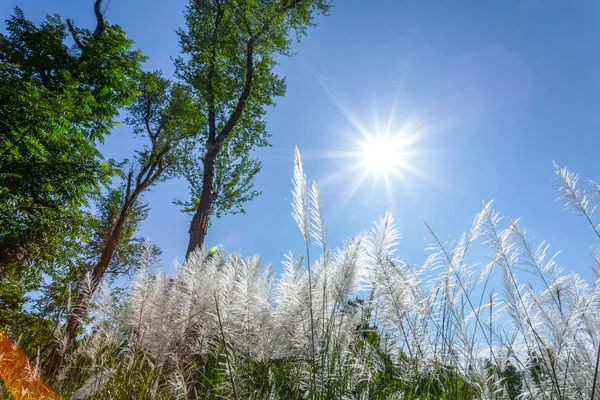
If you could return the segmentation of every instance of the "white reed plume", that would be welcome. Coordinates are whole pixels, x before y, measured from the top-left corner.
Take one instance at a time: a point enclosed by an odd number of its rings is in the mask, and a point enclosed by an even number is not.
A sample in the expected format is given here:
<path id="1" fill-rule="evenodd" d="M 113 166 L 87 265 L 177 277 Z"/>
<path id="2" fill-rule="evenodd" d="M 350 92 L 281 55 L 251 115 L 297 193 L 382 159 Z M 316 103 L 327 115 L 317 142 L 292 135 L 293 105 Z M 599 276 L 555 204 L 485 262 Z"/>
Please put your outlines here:
<path id="1" fill-rule="evenodd" d="M 311 228 L 311 235 L 315 244 L 319 247 L 325 249 L 327 244 L 326 233 L 326 223 L 324 219 L 319 191 L 316 182 L 312 181 L 309 197 L 311 222 L 310 224 Z"/>
<path id="2" fill-rule="evenodd" d="M 311 213 L 309 203 L 307 183 L 306 177 L 303 171 L 302 163 L 300 153 L 297 146 L 295 150 L 294 171 L 293 177 L 292 206 L 293 210 L 292 215 L 298 226 L 304 238 L 306 245 L 308 246 L 310 239 L 310 215 Z"/>
<path id="3" fill-rule="evenodd" d="M 302 257 L 295 257 L 292 253 L 288 253 L 284 262 L 284 271 L 277 284 L 276 295 L 276 302 L 277 306 L 275 314 L 276 322 L 279 331 L 278 344 L 277 348 L 281 352 L 281 356 L 307 355 L 303 353 L 307 351 L 311 343 L 311 339 L 308 303 L 309 299 L 308 274 Z"/>

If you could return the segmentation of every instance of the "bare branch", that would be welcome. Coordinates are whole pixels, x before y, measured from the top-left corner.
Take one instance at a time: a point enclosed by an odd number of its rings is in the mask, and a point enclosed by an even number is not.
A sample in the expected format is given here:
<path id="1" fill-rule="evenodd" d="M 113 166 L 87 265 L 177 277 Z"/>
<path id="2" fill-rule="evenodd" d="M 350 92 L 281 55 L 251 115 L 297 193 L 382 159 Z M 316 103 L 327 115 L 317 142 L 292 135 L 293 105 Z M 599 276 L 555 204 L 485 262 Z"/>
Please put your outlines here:
<path id="1" fill-rule="evenodd" d="M 71 19 L 66 20 L 69 31 L 71 34 L 78 48 L 82 51 L 84 51 L 85 47 L 79 38 L 76 32 Z"/>
<path id="2" fill-rule="evenodd" d="M 136 188 L 135 190 L 140 192 L 144 190 L 149 186 L 153 184 L 155 180 L 161 176 L 167 166 L 164 166 L 164 158 L 173 147 L 168 143 L 160 152 L 156 153 L 157 149 L 153 147 L 151 156 L 147 163 L 139 174 L 138 173 Z"/>
<path id="3" fill-rule="evenodd" d="M 101 8 L 103 0 L 96 0 L 94 4 L 94 13 L 96 17 L 97 24 L 93 34 L 93 37 L 97 38 L 101 35 L 105 28 L 105 24 L 104 17 L 102 13 Z M 74 27 L 73 22 L 70 18 L 66 20 L 69 31 L 73 38 L 78 48 L 83 52 L 86 47 L 80 39 Z"/>
<path id="4" fill-rule="evenodd" d="M 146 104 L 146 114 L 144 115 L 144 119 L 146 130 L 150 139 L 152 142 L 153 146 L 155 145 L 156 139 L 159 133 L 160 132 L 153 132 L 150 126 L 150 119 L 152 118 L 153 114 L 152 110 L 151 109 L 151 103 L 149 99 Z"/>
<path id="5" fill-rule="evenodd" d="M 104 17 L 101 10 L 101 7 L 103 0 L 96 0 L 94 6 L 94 12 L 96 17 L 97 23 L 96 27 L 93 34 L 94 37 L 97 38 L 102 34 L 105 28 L 105 24 Z"/>
<path id="6" fill-rule="evenodd" d="M 219 27 L 219 23 L 223 15 L 223 11 L 221 7 L 220 1 L 216 1 L 217 11 L 215 19 L 213 38 L 212 53 L 210 75 L 210 92 L 208 101 L 209 103 L 208 117 L 209 127 L 209 143 L 213 144 L 216 139 L 216 128 L 215 105 L 214 86 L 213 88 L 214 81 L 215 65 L 217 54 L 217 38 Z"/>
<path id="7" fill-rule="evenodd" d="M 128 202 L 131 194 L 131 187 L 133 176 L 133 169 L 132 167 L 128 173 L 127 182 L 125 201 L 126 203 Z"/>

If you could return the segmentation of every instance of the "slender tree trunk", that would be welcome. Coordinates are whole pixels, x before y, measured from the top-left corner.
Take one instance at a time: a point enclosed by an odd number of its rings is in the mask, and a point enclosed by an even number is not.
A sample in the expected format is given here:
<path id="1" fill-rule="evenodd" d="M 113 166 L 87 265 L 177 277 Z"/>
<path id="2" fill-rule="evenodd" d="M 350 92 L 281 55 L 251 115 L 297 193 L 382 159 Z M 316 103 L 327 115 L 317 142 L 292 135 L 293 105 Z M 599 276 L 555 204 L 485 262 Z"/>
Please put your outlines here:
<path id="1" fill-rule="evenodd" d="M 199 204 L 190 226 L 190 238 L 186 254 L 186 258 L 197 248 L 202 246 L 204 242 L 207 233 L 213 202 L 215 167 L 215 160 L 218 153 L 218 148 L 209 148 L 206 155 L 203 160 L 204 169 L 203 172 L 203 185 Z"/>
<path id="2" fill-rule="evenodd" d="M 122 229 L 125 221 L 126 213 L 121 214 L 115 226 L 98 262 L 93 269 L 91 279 L 91 288 L 89 288 L 89 293 L 85 290 L 80 290 L 74 310 L 68 321 L 66 329 L 67 337 L 69 343 L 73 343 L 82 318 L 86 316 L 88 311 L 90 298 L 94 293 L 108 268 L 113 256 L 118 242 L 120 238 Z"/>
<path id="3" fill-rule="evenodd" d="M 99 260 L 94 267 L 91 278 L 91 287 L 89 288 L 80 290 L 72 313 L 68 320 L 66 330 L 66 347 L 59 352 L 58 345 L 53 351 L 46 369 L 49 378 L 54 376 L 58 371 L 68 347 L 74 344 L 77 332 L 81 325 L 81 321 L 88 314 L 90 299 L 97 288 L 110 264 L 120 237 L 129 209 L 126 205 L 123 209 L 109 237 Z"/>

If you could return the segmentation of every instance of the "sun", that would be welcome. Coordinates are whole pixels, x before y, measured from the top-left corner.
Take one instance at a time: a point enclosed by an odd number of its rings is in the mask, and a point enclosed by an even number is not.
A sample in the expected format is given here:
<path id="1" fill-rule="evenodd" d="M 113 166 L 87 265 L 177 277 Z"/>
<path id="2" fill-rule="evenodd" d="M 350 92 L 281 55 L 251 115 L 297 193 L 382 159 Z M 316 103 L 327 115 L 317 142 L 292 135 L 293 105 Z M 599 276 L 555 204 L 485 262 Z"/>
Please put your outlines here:
<path id="1" fill-rule="evenodd" d="M 343 208 L 356 193 L 369 193 L 377 197 L 385 196 L 391 207 L 395 204 L 395 195 L 401 192 L 407 193 L 411 191 L 416 180 L 424 180 L 434 183 L 438 183 L 422 169 L 424 159 L 430 157 L 432 153 L 422 147 L 423 142 L 432 132 L 432 126 L 425 124 L 423 119 L 408 118 L 395 125 L 392 115 L 383 125 L 376 119 L 374 125 L 368 128 L 353 114 L 347 112 L 346 116 L 356 130 L 353 132 L 343 131 L 340 137 L 346 142 L 342 148 L 334 150 L 313 152 L 311 156 L 344 160 L 339 169 L 323 177 L 320 181 L 321 185 L 333 184 L 338 186 L 341 182 L 345 184 L 339 194 L 339 199 L 336 207 Z M 368 189 L 362 185 L 369 185 Z"/>
<path id="2" fill-rule="evenodd" d="M 360 163 L 371 171 L 377 174 L 386 174 L 389 172 L 394 172 L 402 165 L 402 154 L 403 146 L 398 137 L 387 134 L 385 135 L 373 135 L 368 137 L 362 144 L 361 159 Z"/>
<path id="3" fill-rule="evenodd" d="M 393 115 L 382 124 L 376 119 L 370 130 L 357 117 L 351 120 L 353 125 L 356 129 L 356 134 L 347 136 L 349 144 L 354 148 L 346 153 L 351 159 L 347 171 L 352 178 L 343 195 L 346 201 L 356 193 L 360 191 L 360 187 L 366 183 L 370 186 L 369 193 L 383 193 L 390 204 L 394 204 L 395 193 L 402 191 L 406 192 L 410 191 L 416 180 L 434 181 L 420 166 L 424 164 L 422 159 L 428 156 L 428 151 L 422 147 L 423 140 L 431 134 L 432 128 L 424 123 L 423 119 L 408 118 L 400 123 L 394 123 Z"/>
<path id="4" fill-rule="evenodd" d="M 429 166 L 426 160 L 439 153 L 426 148 L 426 139 L 445 130 L 445 124 L 431 122 L 431 117 L 421 112 L 397 111 L 401 98 L 391 98 L 383 109 L 377 105 L 380 101 L 373 100 L 374 106 L 372 123 L 366 123 L 365 116 L 356 113 L 343 104 L 323 79 L 315 74 L 318 81 L 330 97 L 350 126 L 339 131 L 340 141 L 336 150 L 314 151 L 313 156 L 318 157 L 344 159 L 338 170 L 327 175 L 321 179 L 321 185 L 344 183 L 344 187 L 340 193 L 338 207 L 343 207 L 356 193 L 370 193 L 379 197 L 383 194 L 394 205 L 394 194 L 402 191 L 407 193 L 412 190 L 416 182 L 420 180 L 438 184 L 438 180 L 429 175 L 426 170 Z M 365 183 L 371 187 L 363 191 Z"/>

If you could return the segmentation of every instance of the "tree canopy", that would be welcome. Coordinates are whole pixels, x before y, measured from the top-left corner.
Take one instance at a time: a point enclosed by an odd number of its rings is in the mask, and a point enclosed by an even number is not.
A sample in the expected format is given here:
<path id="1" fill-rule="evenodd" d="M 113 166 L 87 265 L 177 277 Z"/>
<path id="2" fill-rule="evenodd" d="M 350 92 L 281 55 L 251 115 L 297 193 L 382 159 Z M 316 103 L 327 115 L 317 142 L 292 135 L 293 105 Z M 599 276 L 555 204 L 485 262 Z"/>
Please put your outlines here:
<path id="1" fill-rule="evenodd" d="M 101 0 L 95 2 L 96 26 L 93 30 L 77 27 L 69 19 L 65 22 L 57 15 L 49 16 L 38 26 L 26 18 L 23 11 L 17 7 L 6 23 L 6 34 L 0 34 L 0 308 L 0 326 L 14 321 L 15 315 L 29 299 L 27 294 L 45 283 L 44 276 L 52 278 L 82 257 L 84 245 L 94 233 L 89 208 L 90 202 L 115 173 L 115 162 L 104 160 L 97 146 L 111 130 L 121 109 L 135 99 L 138 94 L 142 63 L 145 59 L 139 50 L 132 50 L 132 44 L 120 27 L 106 22 L 100 10 Z"/>

